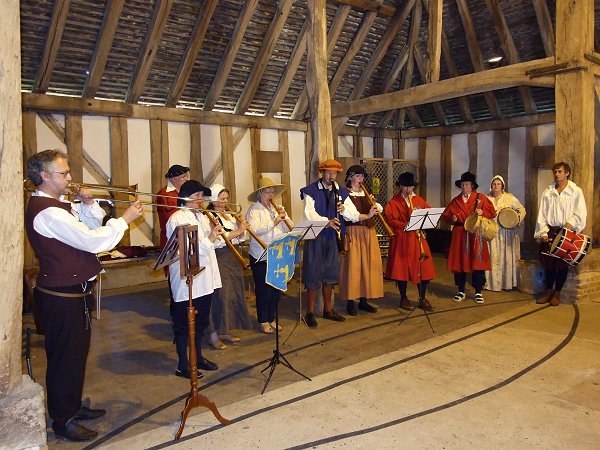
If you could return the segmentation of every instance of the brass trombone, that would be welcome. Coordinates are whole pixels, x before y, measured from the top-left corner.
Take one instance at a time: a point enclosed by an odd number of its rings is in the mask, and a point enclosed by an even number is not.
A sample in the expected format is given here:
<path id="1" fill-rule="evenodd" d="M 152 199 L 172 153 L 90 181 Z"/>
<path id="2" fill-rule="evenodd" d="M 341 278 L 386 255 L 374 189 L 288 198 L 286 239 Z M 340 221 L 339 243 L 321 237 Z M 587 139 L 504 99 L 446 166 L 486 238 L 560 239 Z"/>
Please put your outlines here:
<path id="1" fill-rule="evenodd" d="M 67 188 L 67 194 L 76 197 L 81 189 L 97 190 L 123 194 L 137 197 L 140 196 L 146 196 L 154 198 L 165 198 L 188 201 L 196 200 L 188 197 L 175 197 L 171 196 L 137 191 L 137 184 L 129 186 L 107 185 L 84 183 L 71 183 Z M 31 180 L 25 179 L 23 183 L 23 190 L 33 193 L 36 189 Z M 134 203 L 128 200 L 98 197 L 93 197 L 94 200 L 100 200 L 123 203 Z M 242 205 L 238 203 L 234 203 L 226 202 L 225 205 L 239 213 L 242 211 Z M 184 209 L 194 209 L 202 212 L 211 210 L 200 208 L 190 208 L 181 206 L 168 206 L 169 208 Z M 166 207 L 166 205 L 160 204 L 153 202 L 142 202 L 140 203 L 144 206 Z"/>

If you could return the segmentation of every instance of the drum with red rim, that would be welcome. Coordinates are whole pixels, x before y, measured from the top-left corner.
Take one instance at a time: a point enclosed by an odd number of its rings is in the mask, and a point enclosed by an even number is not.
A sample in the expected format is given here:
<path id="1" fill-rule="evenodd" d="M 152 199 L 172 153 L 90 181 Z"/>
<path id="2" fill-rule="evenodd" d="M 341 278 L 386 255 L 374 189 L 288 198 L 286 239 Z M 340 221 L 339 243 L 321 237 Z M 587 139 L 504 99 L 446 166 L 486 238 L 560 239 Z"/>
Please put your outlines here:
<path id="1" fill-rule="evenodd" d="M 550 252 L 552 255 L 562 259 L 569 264 L 574 266 L 581 262 L 587 253 L 591 242 L 590 238 L 586 235 L 563 228 L 559 232 L 554 239 L 551 245 Z"/>

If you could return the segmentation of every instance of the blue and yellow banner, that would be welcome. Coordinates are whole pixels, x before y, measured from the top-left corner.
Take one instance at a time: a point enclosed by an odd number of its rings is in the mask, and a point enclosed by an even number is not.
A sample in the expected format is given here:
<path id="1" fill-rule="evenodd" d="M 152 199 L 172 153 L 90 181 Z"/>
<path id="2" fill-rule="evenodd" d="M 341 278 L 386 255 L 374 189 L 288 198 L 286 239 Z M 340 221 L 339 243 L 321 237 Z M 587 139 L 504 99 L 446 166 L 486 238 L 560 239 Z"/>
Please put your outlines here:
<path id="1" fill-rule="evenodd" d="M 284 292 L 287 291 L 287 283 L 292 277 L 294 273 L 294 264 L 299 258 L 300 254 L 298 242 L 302 235 L 293 235 L 287 234 L 276 240 L 271 243 L 266 250 L 267 270 L 265 282 L 269 285 Z"/>

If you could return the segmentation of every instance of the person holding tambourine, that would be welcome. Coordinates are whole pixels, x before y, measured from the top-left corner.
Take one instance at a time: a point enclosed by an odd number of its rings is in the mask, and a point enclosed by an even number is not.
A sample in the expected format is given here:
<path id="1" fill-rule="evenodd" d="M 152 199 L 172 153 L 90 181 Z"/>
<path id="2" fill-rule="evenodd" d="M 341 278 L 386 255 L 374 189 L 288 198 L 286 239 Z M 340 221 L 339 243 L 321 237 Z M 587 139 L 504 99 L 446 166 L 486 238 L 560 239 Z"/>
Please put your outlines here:
<path id="1" fill-rule="evenodd" d="M 587 211 L 583 191 L 573 182 L 569 178 L 571 174 L 571 167 L 565 162 L 558 162 L 552 167 L 554 182 L 544 190 L 541 197 L 534 237 L 540 240 L 540 260 L 545 269 L 545 283 L 546 291 L 535 303 L 542 304 L 549 302 L 553 306 L 558 306 L 560 302 L 560 293 L 567 278 L 569 264 L 565 261 L 550 254 L 551 245 L 555 237 L 564 229 L 570 230 L 577 233 L 582 231 L 586 225 Z"/>
<path id="2" fill-rule="evenodd" d="M 525 208 L 513 194 L 506 192 L 504 179 L 499 174 L 492 178 L 488 197 L 493 204 L 497 214 L 496 220 L 499 225 L 499 231 L 495 238 L 489 242 L 492 269 L 486 272 L 486 289 L 493 291 L 511 290 L 517 286 L 517 261 L 520 257 L 520 239 L 517 228 L 522 224 L 526 214 Z"/>

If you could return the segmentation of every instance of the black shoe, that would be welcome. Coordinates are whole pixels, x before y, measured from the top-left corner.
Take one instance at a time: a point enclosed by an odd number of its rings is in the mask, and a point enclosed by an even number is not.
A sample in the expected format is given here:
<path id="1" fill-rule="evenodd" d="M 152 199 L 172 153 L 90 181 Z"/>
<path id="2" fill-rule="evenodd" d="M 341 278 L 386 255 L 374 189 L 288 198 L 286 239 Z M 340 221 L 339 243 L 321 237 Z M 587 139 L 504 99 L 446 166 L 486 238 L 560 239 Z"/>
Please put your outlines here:
<path id="1" fill-rule="evenodd" d="M 199 355 L 197 363 L 197 367 L 203 370 L 214 371 L 219 369 L 219 367 L 217 364 L 210 361 Z"/>
<path id="2" fill-rule="evenodd" d="M 175 374 L 176 376 L 188 379 L 190 379 L 190 373 L 189 369 L 184 370 L 176 369 Z M 204 375 L 199 371 L 197 371 L 197 378 L 199 379 L 203 377 Z"/>
<path id="3" fill-rule="evenodd" d="M 401 298 L 399 308 L 408 311 L 413 311 L 415 308 L 412 304 L 410 300 L 407 298 Z"/>
<path id="4" fill-rule="evenodd" d="M 423 310 L 426 311 L 433 311 L 433 308 L 430 302 L 425 298 L 421 299 L 419 299 L 418 308 Z"/>
<path id="5" fill-rule="evenodd" d="M 72 418 L 63 426 L 59 425 L 53 421 L 52 428 L 56 436 L 72 441 L 89 441 L 94 439 L 97 437 L 98 433 L 95 431 L 87 428 L 74 422 Z"/>
<path id="6" fill-rule="evenodd" d="M 85 406 L 81 406 L 81 407 L 75 414 L 72 418 L 72 420 L 92 420 L 100 417 L 106 414 L 106 410 L 102 409 L 92 409 Z"/>
<path id="7" fill-rule="evenodd" d="M 318 325 L 315 315 L 313 312 L 310 312 L 306 314 L 304 319 L 306 323 L 309 328 L 316 328 Z"/>
<path id="8" fill-rule="evenodd" d="M 355 302 L 351 300 L 349 301 L 347 301 L 346 309 L 347 313 L 351 316 L 357 316 L 357 312 L 355 306 Z"/>
<path id="9" fill-rule="evenodd" d="M 365 300 L 367 299 L 362 299 L 359 301 L 358 308 L 359 309 L 365 311 L 369 313 L 373 313 L 377 312 L 377 309 L 371 305 Z"/>
<path id="10" fill-rule="evenodd" d="M 333 310 L 329 311 L 324 311 L 323 314 L 323 318 L 325 319 L 334 321 L 339 322 L 344 322 L 346 319 L 342 316 L 338 314 Z"/>

